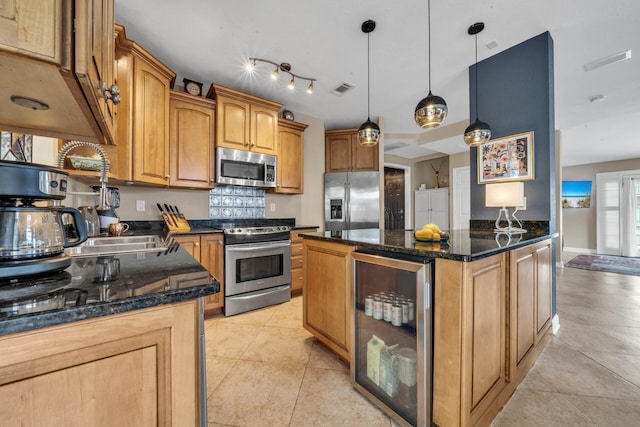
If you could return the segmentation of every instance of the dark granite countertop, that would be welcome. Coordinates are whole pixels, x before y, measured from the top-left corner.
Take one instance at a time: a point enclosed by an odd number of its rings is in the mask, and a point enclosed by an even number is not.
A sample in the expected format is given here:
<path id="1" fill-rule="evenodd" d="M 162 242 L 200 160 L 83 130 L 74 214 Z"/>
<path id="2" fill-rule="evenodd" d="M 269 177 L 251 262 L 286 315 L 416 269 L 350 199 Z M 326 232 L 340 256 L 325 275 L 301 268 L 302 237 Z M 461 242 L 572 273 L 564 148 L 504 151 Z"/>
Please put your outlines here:
<path id="1" fill-rule="evenodd" d="M 219 292 L 220 284 L 189 253 L 176 245 L 171 251 L 130 253 L 87 257 L 83 256 L 74 257 L 70 266 L 61 272 L 46 275 L 0 282 L 0 335 L 9 334 L 160 305 L 194 299 Z M 26 301 L 40 301 L 29 306 Z"/>
<path id="2" fill-rule="evenodd" d="M 425 258 L 442 258 L 466 262 L 481 259 L 502 252 L 533 244 L 556 236 L 556 234 L 541 233 L 531 234 L 533 233 L 515 235 L 497 234 L 492 231 L 478 230 L 451 230 L 449 240 L 445 242 L 426 242 L 416 241 L 413 235 L 413 230 L 392 230 L 364 229 L 362 230 L 349 230 L 338 232 L 324 231 L 326 232 L 302 233 L 303 237 L 312 239 L 329 241 L 357 246 L 362 249 L 384 252 L 390 256 L 394 254 Z"/>

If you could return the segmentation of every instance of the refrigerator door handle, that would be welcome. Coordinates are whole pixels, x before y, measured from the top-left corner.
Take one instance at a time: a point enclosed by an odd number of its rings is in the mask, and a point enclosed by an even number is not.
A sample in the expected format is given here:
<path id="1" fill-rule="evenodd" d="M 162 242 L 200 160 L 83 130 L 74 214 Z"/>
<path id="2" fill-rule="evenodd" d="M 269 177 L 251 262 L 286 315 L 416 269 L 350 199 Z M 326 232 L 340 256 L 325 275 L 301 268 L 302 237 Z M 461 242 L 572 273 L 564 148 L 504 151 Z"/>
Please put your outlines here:
<path id="1" fill-rule="evenodd" d="M 350 208 L 351 210 L 350 201 L 350 190 L 348 181 L 344 183 L 345 195 L 345 230 L 351 229 L 350 228 Z"/>

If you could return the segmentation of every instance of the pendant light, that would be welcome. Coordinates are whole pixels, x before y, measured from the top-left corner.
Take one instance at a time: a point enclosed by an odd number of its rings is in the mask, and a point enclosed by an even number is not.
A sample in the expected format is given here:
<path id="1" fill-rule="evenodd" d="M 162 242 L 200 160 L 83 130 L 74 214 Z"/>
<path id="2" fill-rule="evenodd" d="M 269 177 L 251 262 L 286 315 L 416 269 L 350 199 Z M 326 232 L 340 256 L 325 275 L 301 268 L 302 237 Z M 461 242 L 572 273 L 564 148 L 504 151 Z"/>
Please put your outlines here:
<path id="1" fill-rule="evenodd" d="M 433 128 L 437 127 L 445 120 L 448 110 L 445 100 L 442 97 L 432 94 L 431 87 L 431 61 L 430 57 L 431 51 L 430 11 L 430 0 L 428 0 L 428 57 L 428 61 L 429 75 L 428 79 L 429 85 L 429 92 L 427 96 L 418 103 L 415 109 L 414 119 L 421 128 Z"/>
<path id="2" fill-rule="evenodd" d="M 487 123 L 483 122 L 478 119 L 478 76 L 477 41 L 477 34 L 484 29 L 484 23 L 480 22 L 471 25 L 468 29 L 468 35 L 475 35 L 475 63 L 476 67 L 475 72 L 475 99 L 476 109 L 475 107 L 476 117 L 475 122 L 465 129 L 464 140 L 467 145 L 472 146 L 478 146 L 483 144 L 490 140 L 491 136 L 491 128 Z"/>
<path id="3" fill-rule="evenodd" d="M 374 146 L 379 142 L 380 132 L 378 125 L 370 120 L 370 82 L 369 35 L 375 29 L 376 25 L 375 21 L 371 20 L 366 20 L 361 27 L 362 31 L 367 34 L 367 91 L 368 117 L 366 122 L 361 125 L 358 130 L 358 140 L 361 146 Z"/>

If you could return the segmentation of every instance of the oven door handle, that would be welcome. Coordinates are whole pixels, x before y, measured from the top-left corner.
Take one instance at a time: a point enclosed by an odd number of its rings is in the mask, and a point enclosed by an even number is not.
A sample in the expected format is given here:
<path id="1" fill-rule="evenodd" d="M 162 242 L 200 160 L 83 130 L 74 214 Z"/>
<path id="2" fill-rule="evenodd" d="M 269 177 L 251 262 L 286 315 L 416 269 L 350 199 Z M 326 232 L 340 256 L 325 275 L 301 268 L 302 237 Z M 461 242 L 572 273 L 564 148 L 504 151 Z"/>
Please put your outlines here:
<path id="1" fill-rule="evenodd" d="M 278 242 L 277 243 L 259 244 L 250 244 L 228 245 L 226 249 L 230 252 L 250 252 L 262 249 L 272 249 L 285 248 L 290 247 L 290 241 L 288 240 L 282 243 Z"/>

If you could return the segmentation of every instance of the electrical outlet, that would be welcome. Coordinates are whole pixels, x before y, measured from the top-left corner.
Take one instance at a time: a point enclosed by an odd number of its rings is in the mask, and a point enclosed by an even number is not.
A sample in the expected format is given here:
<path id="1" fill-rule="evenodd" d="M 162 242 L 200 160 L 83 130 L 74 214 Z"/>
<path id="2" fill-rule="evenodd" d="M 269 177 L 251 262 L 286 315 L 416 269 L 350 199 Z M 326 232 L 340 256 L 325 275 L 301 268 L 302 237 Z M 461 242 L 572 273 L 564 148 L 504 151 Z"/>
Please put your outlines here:
<path id="1" fill-rule="evenodd" d="M 271 212 L 275 212 L 276 210 L 276 204 L 274 203 L 270 203 L 270 210 Z"/>
<path id="2" fill-rule="evenodd" d="M 136 200 L 136 211 L 140 212 L 144 212 L 145 210 L 145 200 Z"/>
<path id="3" fill-rule="evenodd" d="M 523 205 L 518 207 L 516 208 L 521 211 L 526 210 L 526 197 L 523 197 Z"/>

